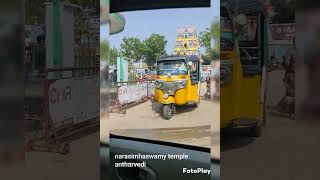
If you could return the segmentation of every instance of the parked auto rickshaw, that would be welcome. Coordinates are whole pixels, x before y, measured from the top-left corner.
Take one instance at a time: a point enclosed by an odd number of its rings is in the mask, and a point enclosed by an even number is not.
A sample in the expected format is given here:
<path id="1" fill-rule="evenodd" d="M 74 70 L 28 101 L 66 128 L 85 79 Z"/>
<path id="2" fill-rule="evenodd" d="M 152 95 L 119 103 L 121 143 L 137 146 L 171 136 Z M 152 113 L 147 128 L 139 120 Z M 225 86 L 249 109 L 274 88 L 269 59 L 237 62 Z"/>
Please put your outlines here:
<path id="1" fill-rule="evenodd" d="M 267 18 L 264 6 L 259 0 L 222 0 L 220 12 L 221 14 L 221 64 L 220 71 L 221 81 L 220 104 L 221 114 L 220 125 L 222 129 L 247 128 L 250 136 L 255 137 L 259 137 L 262 131 L 262 127 L 265 123 L 266 119 L 266 80 L 267 76 L 266 71 L 267 59 Z"/>
<path id="2" fill-rule="evenodd" d="M 180 56 L 171 56 L 161 57 L 157 62 L 157 72 L 155 84 L 155 94 L 154 103 L 158 104 L 162 110 L 162 114 L 165 119 L 168 120 L 171 118 L 176 111 L 176 106 L 187 105 L 197 107 L 200 101 L 199 92 L 200 94 L 200 59 L 196 56 Z"/>

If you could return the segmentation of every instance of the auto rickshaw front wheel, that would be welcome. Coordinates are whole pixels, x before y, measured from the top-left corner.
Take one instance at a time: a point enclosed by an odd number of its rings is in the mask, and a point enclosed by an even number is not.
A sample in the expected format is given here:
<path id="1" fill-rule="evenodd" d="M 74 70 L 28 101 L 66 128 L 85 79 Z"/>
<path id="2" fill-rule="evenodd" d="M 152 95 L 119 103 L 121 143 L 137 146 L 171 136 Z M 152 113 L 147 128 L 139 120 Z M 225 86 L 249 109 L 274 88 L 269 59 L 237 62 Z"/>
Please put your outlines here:
<path id="1" fill-rule="evenodd" d="M 168 105 L 163 105 L 163 114 L 162 112 L 164 119 L 169 120 L 170 120 L 173 115 L 174 109 L 174 105 L 172 104 L 166 104 Z"/>

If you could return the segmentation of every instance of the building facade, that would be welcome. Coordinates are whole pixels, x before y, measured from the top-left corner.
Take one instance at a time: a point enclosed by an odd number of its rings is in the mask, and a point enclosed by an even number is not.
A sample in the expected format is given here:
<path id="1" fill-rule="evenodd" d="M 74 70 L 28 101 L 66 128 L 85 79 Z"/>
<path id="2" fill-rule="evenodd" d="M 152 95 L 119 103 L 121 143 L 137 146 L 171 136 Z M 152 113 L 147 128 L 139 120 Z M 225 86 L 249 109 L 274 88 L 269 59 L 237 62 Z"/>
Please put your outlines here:
<path id="1" fill-rule="evenodd" d="M 193 26 L 185 26 L 187 27 L 182 27 L 177 29 L 177 33 L 175 49 L 175 53 L 178 55 L 199 55 L 199 50 L 200 46 L 199 41 L 197 35 L 196 28 Z"/>

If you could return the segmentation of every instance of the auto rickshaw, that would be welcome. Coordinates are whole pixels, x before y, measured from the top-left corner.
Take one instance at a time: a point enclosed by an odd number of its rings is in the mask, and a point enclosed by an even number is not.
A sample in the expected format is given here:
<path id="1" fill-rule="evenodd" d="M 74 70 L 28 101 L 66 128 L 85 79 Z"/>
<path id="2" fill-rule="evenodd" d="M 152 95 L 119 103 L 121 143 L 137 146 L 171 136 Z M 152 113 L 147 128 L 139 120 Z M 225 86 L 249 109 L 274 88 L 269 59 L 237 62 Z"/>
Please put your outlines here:
<path id="1" fill-rule="evenodd" d="M 266 81 L 267 77 L 266 68 L 268 56 L 267 47 L 267 29 L 268 25 L 266 12 L 263 4 L 258 0 L 222 0 L 220 12 L 221 14 L 221 53 L 220 57 L 221 61 L 220 73 L 221 79 L 220 84 L 221 88 L 220 97 L 221 95 L 220 104 L 221 113 L 220 126 L 222 130 L 226 129 L 247 128 L 250 136 L 255 137 L 259 137 L 262 131 L 262 127 L 266 121 Z"/>
<path id="2" fill-rule="evenodd" d="M 169 120 L 173 115 L 176 111 L 176 106 L 187 105 L 197 108 L 200 101 L 200 60 L 196 55 L 186 56 L 174 55 L 172 56 L 168 56 L 162 57 L 157 60 L 157 71 L 155 85 L 155 92 L 154 103 L 160 106 L 164 119 Z"/>

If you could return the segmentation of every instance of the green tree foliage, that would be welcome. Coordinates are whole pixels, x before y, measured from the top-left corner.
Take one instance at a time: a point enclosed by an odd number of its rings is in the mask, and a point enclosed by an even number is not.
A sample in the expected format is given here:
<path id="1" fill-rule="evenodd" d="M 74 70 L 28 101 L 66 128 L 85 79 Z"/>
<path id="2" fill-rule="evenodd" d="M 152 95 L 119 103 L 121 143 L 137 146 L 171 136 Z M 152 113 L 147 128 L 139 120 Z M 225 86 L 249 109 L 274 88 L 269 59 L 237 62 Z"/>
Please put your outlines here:
<path id="1" fill-rule="evenodd" d="M 294 23 L 295 21 L 295 20 L 296 0 L 271 0 L 272 7 L 273 5 L 277 14 L 276 15 L 272 17 L 272 23 Z"/>
<path id="2" fill-rule="evenodd" d="M 25 23 L 30 25 L 37 24 L 44 24 L 45 20 L 45 5 L 44 3 L 48 1 L 40 0 L 26 0 L 25 3 L 25 10 L 26 18 Z M 90 8 L 96 7 L 97 17 L 99 14 L 100 4 L 99 6 L 100 1 L 98 0 L 60 0 L 60 2 L 62 2 L 71 3 L 79 6 L 83 8 L 88 7 L 92 7 Z"/>
<path id="3" fill-rule="evenodd" d="M 206 27 L 206 30 L 200 32 L 198 36 L 199 42 L 201 47 L 205 49 L 205 50 L 204 54 L 201 55 L 203 60 L 203 64 L 210 64 L 211 59 L 210 54 L 211 56 L 211 34 L 208 27 L 207 29 Z"/>
<path id="4" fill-rule="evenodd" d="M 207 51 L 211 48 L 210 42 L 211 44 L 211 35 L 209 29 L 210 28 L 206 28 L 205 30 L 200 32 L 198 36 L 199 42 L 201 47 L 205 48 L 206 52 Z"/>
<path id="5" fill-rule="evenodd" d="M 150 66 L 154 66 L 154 63 L 155 65 L 157 59 L 162 55 L 165 55 L 166 53 L 165 47 L 167 43 L 167 41 L 163 35 L 156 34 L 152 33 L 148 38 L 143 41 L 145 48 L 144 52 L 145 56 L 145 60 L 149 67 Z"/>
<path id="6" fill-rule="evenodd" d="M 110 48 L 109 53 L 109 64 L 112 65 L 116 65 L 117 61 L 117 57 L 119 57 L 119 51 L 114 47 L 112 48 Z"/>
<path id="7" fill-rule="evenodd" d="M 103 61 L 108 59 L 109 55 L 109 45 L 108 41 L 104 40 L 106 41 L 101 41 L 100 44 L 100 59 Z"/>
<path id="8" fill-rule="evenodd" d="M 45 9 L 44 2 L 46 1 L 40 0 L 27 0 L 29 1 L 25 1 L 25 13 L 26 15 L 25 24 L 39 24 L 44 23 L 45 19 Z"/>
<path id="9" fill-rule="evenodd" d="M 120 52 L 121 56 L 127 57 L 127 58 L 131 59 L 131 60 L 136 62 L 137 61 L 142 60 L 142 59 L 144 55 L 144 47 L 145 49 L 143 42 L 139 39 L 135 37 L 128 37 L 130 38 L 124 37 L 126 38 L 123 38 L 122 42 L 120 46 L 121 46 Z"/>
<path id="10" fill-rule="evenodd" d="M 151 34 L 149 37 L 142 41 L 138 38 L 134 37 L 127 38 L 127 37 L 123 38 L 123 40 L 121 44 L 120 54 L 130 59 L 135 62 L 140 61 L 142 60 L 148 64 L 148 66 L 153 66 L 157 59 L 162 55 L 166 54 L 165 47 L 167 43 L 167 41 L 163 35 L 155 34 Z"/>
<path id="11" fill-rule="evenodd" d="M 205 49 L 205 53 L 202 55 L 203 61 L 204 59 L 204 64 L 210 64 L 211 61 L 215 59 L 218 59 L 220 55 L 220 23 L 218 19 L 215 19 L 211 25 L 211 29 L 207 28 L 206 29 L 206 30 L 200 32 L 198 36 L 199 40 L 200 46 Z"/>
<path id="12" fill-rule="evenodd" d="M 101 41 L 100 44 L 100 57 L 101 61 L 103 61 L 108 60 L 110 65 L 115 65 L 117 62 L 117 56 L 118 58 L 120 54 L 118 50 L 114 47 L 110 48 L 109 45 L 108 41 Z"/>
<path id="13" fill-rule="evenodd" d="M 212 38 L 211 44 L 212 48 L 211 49 L 211 55 L 213 59 L 219 59 L 220 57 L 220 22 L 219 18 L 217 18 L 212 22 L 211 27 L 211 40 Z"/>
<path id="14" fill-rule="evenodd" d="M 84 16 L 82 15 L 84 14 L 78 14 L 77 12 L 75 19 L 75 31 L 76 33 L 79 37 L 81 39 L 83 35 L 87 35 L 88 33 L 88 27 L 85 21 L 86 21 L 86 17 Z"/>

